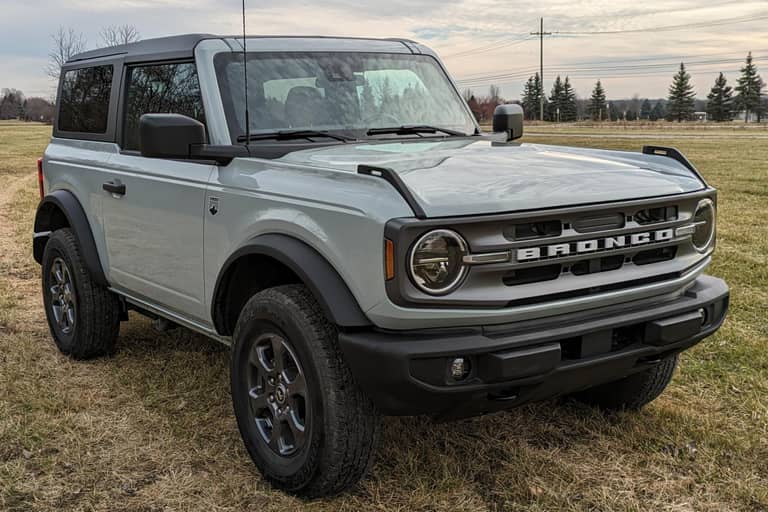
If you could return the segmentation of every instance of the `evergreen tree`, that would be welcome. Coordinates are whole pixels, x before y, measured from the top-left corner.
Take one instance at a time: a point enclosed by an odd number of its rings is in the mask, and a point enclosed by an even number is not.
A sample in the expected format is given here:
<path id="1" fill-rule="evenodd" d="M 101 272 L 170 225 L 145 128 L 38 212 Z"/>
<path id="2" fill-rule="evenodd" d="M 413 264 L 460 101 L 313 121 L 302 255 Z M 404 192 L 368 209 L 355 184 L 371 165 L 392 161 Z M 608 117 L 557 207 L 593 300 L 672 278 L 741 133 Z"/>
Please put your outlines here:
<path id="1" fill-rule="evenodd" d="M 732 88 L 727 85 L 727 80 L 721 72 L 707 97 L 708 99 L 706 110 L 711 119 L 718 122 L 728 121 L 732 121 Z"/>
<path id="2" fill-rule="evenodd" d="M 758 73 L 756 66 L 753 62 L 751 53 L 750 51 L 747 57 L 745 66 L 741 70 L 741 76 L 737 81 L 735 102 L 737 109 L 745 111 L 745 122 L 748 122 L 750 112 L 757 112 L 759 122 L 762 111 L 762 90 L 765 85 Z"/>
<path id="3" fill-rule="evenodd" d="M 666 110 L 662 102 L 663 101 L 657 101 L 650 113 L 649 119 L 652 121 L 657 121 L 666 118 Z"/>
<path id="4" fill-rule="evenodd" d="M 535 104 L 538 102 L 535 96 L 534 79 L 532 75 L 526 82 L 524 88 L 521 102 L 523 107 L 525 119 L 530 120 L 534 119 L 535 113 Z"/>
<path id="5" fill-rule="evenodd" d="M 668 118 L 673 121 L 682 121 L 690 119 L 694 111 L 695 92 L 693 86 L 690 82 L 690 76 L 687 72 L 683 63 L 681 63 L 679 71 L 674 75 L 672 84 L 669 89 L 669 95 Z"/>
<path id="6" fill-rule="evenodd" d="M 601 120 L 605 118 L 605 112 L 606 98 L 605 91 L 599 79 L 593 90 L 590 102 L 589 110 L 592 120 Z"/>
<path id="7" fill-rule="evenodd" d="M 563 90 L 563 83 L 559 74 L 554 81 L 547 108 L 548 120 L 553 121 L 560 121 L 560 116 L 562 112 Z"/>
<path id="8" fill-rule="evenodd" d="M 539 75 L 537 72 L 535 75 L 529 78 L 525 85 L 523 95 L 522 102 L 526 118 L 527 119 L 532 120 L 539 119 L 540 115 L 540 97 L 544 94 L 541 80 Z M 546 111 L 546 96 L 545 98 L 545 113 Z"/>
<path id="9" fill-rule="evenodd" d="M 642 120 L 649 120 L 651 117 L 652 107 L 650 102 L 646 97 L 641 105 L 639 118 Z"/>
<path id="10" fill-rule="evenodd" d="M 618 121 L 622 119 L 622 113 L 612 100 L 611 102 L 608 102 L 605 118 L 607 120 L 614 121 Z"/>
<path id="11" fill-rule="evenodd" d="M 560 116 L 560 120 L 563 122 L 572 122 L 577 120 L 577 105 L 576 94 L 571 84 L 568 76 L 566 76 L 563 86 L 561 111 Z"/>

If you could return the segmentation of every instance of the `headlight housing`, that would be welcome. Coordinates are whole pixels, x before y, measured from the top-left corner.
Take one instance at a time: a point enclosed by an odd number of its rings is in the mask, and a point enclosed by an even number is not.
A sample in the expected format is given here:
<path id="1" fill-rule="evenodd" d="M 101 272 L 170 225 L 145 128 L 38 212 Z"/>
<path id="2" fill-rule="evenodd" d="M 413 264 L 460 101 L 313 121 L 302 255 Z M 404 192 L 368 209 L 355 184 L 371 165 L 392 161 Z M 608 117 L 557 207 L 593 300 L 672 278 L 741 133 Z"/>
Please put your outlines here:
<path id="1" fill-rule="evenodd" d="M 439 229 L 427 233 L 417 240 L 411 250 L 409 260 L 409 271 L 414 284 L 421 290 L 432 295 L 444 295 L 456 289 L 463 281 L 466 276 L 468 269 L 463 260 L 468 251 L 467 243 L 458 233 L 445 229 Z"/>
<path id="2" fill-rule="evenodd" d="M 698 252 L 703 253 L 710 251 L 713 247 L 715 242 L 716 222 L 716 209 L 713 201 L 707 198 L 700 201 L 694 214 L 693 221 L 695 228 L 692 237 L 692 242 L 694 247 Z"/>

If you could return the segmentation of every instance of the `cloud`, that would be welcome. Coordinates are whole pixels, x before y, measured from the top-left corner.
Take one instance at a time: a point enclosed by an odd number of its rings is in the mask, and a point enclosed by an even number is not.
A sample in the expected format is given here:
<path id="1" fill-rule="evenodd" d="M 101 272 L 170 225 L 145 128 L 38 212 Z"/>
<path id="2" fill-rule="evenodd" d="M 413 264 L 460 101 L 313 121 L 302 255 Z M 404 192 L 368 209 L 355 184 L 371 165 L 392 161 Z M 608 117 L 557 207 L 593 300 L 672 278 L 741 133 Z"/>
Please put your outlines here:
<path id="1" fill-rule="evenodd" d="M 498 80 L 504 96 L 518 97 L 526 74 L 538 69 L 538 40 L 523 40 L 538 28 L 539 18 L 544 16 L 546 30 L 583 32 L 650 28 L 669 25 L 709 22 L 739 16 L 768 15 L 766 0 L 648 0 L 642 3 L 632 0 L 520 0 L 513 2 L 498 0 L 389 0 L 382 2 L 361 2 L 357 0 L 326 0 L 314 3 L 308 0 L 248 0 L 249 32 L 256 34 L 303 34 L 390 37 L 406 37 L 424 41 L 443 55 L 448 69 L 458 78 L 514 72 L 522 76 Z M 0 17 L 0 87 L 14 87 L 40 91 L 52 88 L 39 70 L 44 64 L 50 41 L 46 36 L 62 25 L 84 32 L 91 47 L 97 46 L 100 27 L 130 22 L 145 38 L 189 32 L 236 34 L 241 30 L 239 0 L 34 0 L 4 0 Z M 657 58 L 675 60 L 727 51 L 745 55 L 748 50 L 759 50 L 768 59 L 768 34 L 765 21 L 670 32 L 639 32 L 626 34 L 572 37 L 552 36 L 545 41 L 545 81 L 548 86 L 556 73 L 570 73 L 578 94 L 588 96 L 596 77 L 603 74 L 609 97 L 664 96 L 675 66 L 657 76 L 614 76 L 618 72 L 574 71 L 578 63 Z M 714 64 L 693 69 L 698 96 L 704 97 L 719 70 L 727 71 L 734 79 L 738 64 Z M 768 70 L 768 60 L 757 62 Z M 475 88 L 487 90 L 487 82 Z"/>

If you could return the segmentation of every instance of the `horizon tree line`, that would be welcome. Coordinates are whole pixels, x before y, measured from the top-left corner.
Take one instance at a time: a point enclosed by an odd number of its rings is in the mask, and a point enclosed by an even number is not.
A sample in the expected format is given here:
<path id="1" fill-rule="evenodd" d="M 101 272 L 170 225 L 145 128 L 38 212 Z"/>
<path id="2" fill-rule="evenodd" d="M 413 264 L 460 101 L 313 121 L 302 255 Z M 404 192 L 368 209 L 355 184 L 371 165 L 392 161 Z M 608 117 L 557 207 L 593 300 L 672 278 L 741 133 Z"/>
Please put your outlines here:
<path id="1" fill-rule="evenodd" d="M 680 122 L 693 119 L 697 105 L 702 101 L 696 99 L 693 84 L 683 62 L 671 81 L 667 98 L 659 100 L 654 104 L 647 98 L 640 102 L 636 95 L 630 102 L 632 108 L 621 108 L 616 105 L 627 103 L 623 100 L 608 101 L 605 89 L 601 81 L 597 80 L 590 97 L 586 100 L 578 100 L 567 75 L 563 81 L 560 75 L 555 78 L 549 97 L 545 96 L 545 121 L 567 122 L 586 117 L 594 121 L 641 120 L 655 121 L 663 119 Z M 759 123 L 768 112 L 768 97 L 762 92 L 766 85 L 759 74 L 750 51 L 734 88 L 729 86 L 724 73 L 719 73 L 708 95 L 704 108 L 709 119 L 717 122 L 732 121 L 738 112 L 744 112 L 744 119 L 747 123 L 753 115 Z M 519 104 L 524 108 L 526 120 L 540 120 L 540 99 L 543 94 L 543 86 L 539 73 L 534 73 L 525 83 Z M 495 106 L 490 107 L 486 105 L 482 121 L 489 119 Z M 465 90 L 465 99 L 477 98 L 471 90 Z M 493 96 L 499 96 L 497 86 L 491 86 L 495 92 Z M 490 96 L 484 98 L 488 103 Z"/>

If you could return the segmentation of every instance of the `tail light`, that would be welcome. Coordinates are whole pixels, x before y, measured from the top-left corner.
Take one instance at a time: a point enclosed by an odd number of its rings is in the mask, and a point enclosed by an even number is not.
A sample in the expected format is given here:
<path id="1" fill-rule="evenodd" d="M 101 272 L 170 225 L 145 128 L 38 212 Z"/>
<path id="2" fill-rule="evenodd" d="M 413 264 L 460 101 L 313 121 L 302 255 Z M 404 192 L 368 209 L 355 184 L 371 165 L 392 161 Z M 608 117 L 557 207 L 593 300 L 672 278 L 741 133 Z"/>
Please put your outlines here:
<path id="1" fill-rule="evenodd" d="M 42 200 L 45 194 L 44 189 L 43 166 L 43 159 L 38 157 L 37 163 L 38 179 L 39 191 L 40 199 Z"/>

